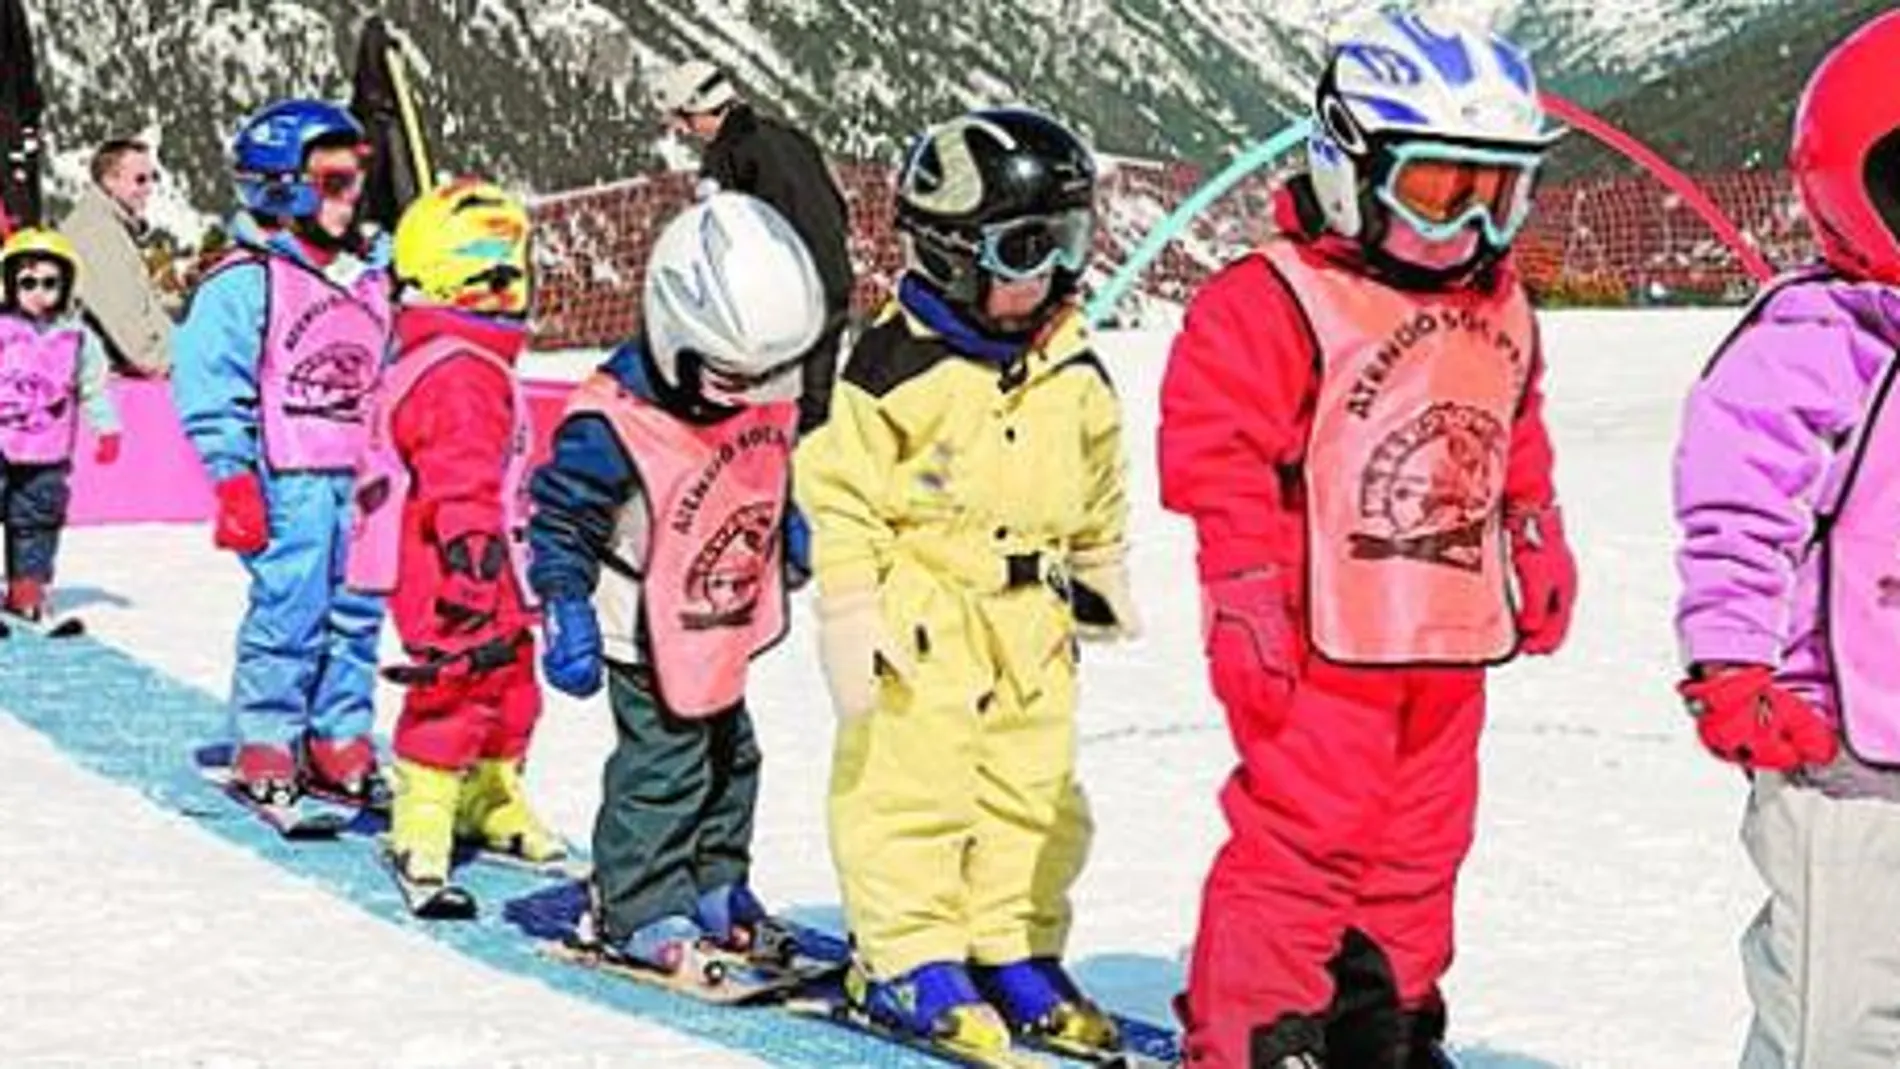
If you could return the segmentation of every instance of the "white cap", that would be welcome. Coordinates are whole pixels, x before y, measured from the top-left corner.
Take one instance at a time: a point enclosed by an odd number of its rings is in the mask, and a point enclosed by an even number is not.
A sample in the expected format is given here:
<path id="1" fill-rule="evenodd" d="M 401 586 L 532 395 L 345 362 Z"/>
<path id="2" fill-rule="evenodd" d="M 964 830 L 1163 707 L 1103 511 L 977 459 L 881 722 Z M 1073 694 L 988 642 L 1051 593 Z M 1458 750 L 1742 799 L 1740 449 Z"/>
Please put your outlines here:
<path id="1" fill-rule="evenodd" d="M 655 109 L 665 113 L 697 114 L 716 111 L 734 101 L 738 94 L 730 79 L 718 66 L 704 59 L 691 59 L 674 66 L 661 74 L 653 84 L 651 98 Z"/>

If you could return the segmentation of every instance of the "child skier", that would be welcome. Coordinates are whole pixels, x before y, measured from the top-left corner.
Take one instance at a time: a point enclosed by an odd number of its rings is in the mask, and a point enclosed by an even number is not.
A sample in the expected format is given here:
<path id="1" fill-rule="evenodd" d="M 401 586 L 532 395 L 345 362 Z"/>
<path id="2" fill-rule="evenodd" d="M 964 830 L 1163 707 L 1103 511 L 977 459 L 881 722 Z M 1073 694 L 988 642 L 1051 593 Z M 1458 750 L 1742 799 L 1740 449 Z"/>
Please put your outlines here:
<path id="1" fill-rule="evenodd" d="M 388 855 L 418 913 L 466 916 L 473 900 L 448 883 L 452 846 L 458 834 L 534 862 L 555 861 L 565 849 L 528 806 L 520 773 L 540 706 L 525 576 L 528 413 L 513 367 L 526 343 L 530 304 L 529 217 L 521 201 L 490 184 L 465 179 L 439 187 L 408 206 L 394 235 L 393 272 L 401 302 L 395 318 L 396 359 L 377 388 L 367 451 L 358 484 L 347 572 L 352 588 L 390 597 L 390 614 L 412 663 L 390 673 L 410 685 L 394 736 L 396 770 Z"/>
<path id="2" fill-rule="evenodd" d="M 576 697 L 599 691 L 604 670 L 619 741 L 609 760 L 593 840 L 594 928 L 605 953 L 691 982 L 707 946 L 743 951 L 776 942 L 775 932 L 749 886 L 750 844 L 761 757 L 744 697 L 748 662 L 779 639 L 786 625 L 780 535 L 796 424 L 800 360 L 826 325 L 822 287 L 809 253 L 785 220 L 761 200 L 720 192 L 688 209 L 666 226 L 650 254 L 643 294 L 643 337 L 622 348 L 578 389 L 554 438 L 552 458 L 532 478 L 531 583 L 546 608 L 545 678 Z"/>
<path id="3" fill-rule="evenodd" d="M 1681 687 L 1708 751 L 1747 770 L 1752 785 L 1742 838 L 1771 896 L 1742 939 L 1742 960 L 1755 1015 L 1741 1063 L 1746 1069 L 1870 1069 L 1893 1066 L 1900 1047 L 1900 973 L 1891 949 L 1900 910 L 1900 681 L 1894 615 L 1896 516 L 1900 516 L 1900 412 L 1892 390 L 1900 337 L 1900 100 L 1891 89 L 1900 61 L 1900 11 L 1880 16 L 1838 46 L 1814 72 L 1796 113 L 1791 163 L 1795 184 L 1819 240 L 1824 263 L 1779 279 L 1758 300 L 1689 394 L 1674 466 L 1682 590 L 1676 625 L 1689 672 Z"/>
<path id="4" fill-rule="evenodd" d="M 875 1020 L 918 1036 L 985 1052 L 1009 1048 L 1012 1028 L 1053 1044 L 1102 1049 L 1118 1043 L 1114 1023 L 1080 994 L 1061 964 L 1071 914 L 1066 894 L 1083 866 L 1093 827 L 1074 773 L 1077 615 L 1091 637 L 1133 636 L 1137 625 L 1123 567 L 1125 503 L 1118 402 L 1070 301 L 1093 244 L 1095 169 L 1090 151 L 1065 127 L 1034 111 L 978 110 L 925 132 L 898 175 L 897 220 L 911 250 L 894 305 L 856 344 L 834 395 L 831 419 L 800 448 L 797 495 L 812 524 L 824 664 L 840 721 L 831 780 L 830 834 L 858 960 L 848 991 Z"/>
<path id="5" fill-rule="evenodd" d="M 54 620 L 47 597 L 70 496 L 68 483 L 81 408 L 96 436 L 95 461 L 109 465 L 117 459 L 120 443 L 118 416 L 105 387 L 108 362 L 101 341 L 78 319 L 73 294 L 80 267 L 76 252 L 64 237 L 47 229 L 27 228 L 14 233 L 0 248 L 0 284 L 4 289 L 0 310 L 0 525 L 5 525 L 6 616 L 33 626 L 70 632 L 77 624 Z"/>
<path id="6" fill-rule="evenodd" d="M 1215 694 L 1225 707 L 1241 761 L 1221 796 L 1231 835 L 1210 871 L 1183 1010 L 1189 1064 L 1232 1069 L 1420 1069 L 1442 1065 L 1445 1012 L 1438 982 L 1452 959 L 1453 887 L 1473 834 L 1486 667 L 1520 652 L 1551 654 L 1566 636 L 1577 580 L 1558 514 L 1538 383 L 1542 364 L 1530 305 L 1506 254 L 1529 210 L 1531 185 L 1555 133 L 1546 123 L 1527 58 L 1509 42 L 1458 22 L 1386 12 L 1350 35 L 1333 52 L 1318 85 L 1308 171 L 1280 191 L 1275 209 L 1284 233 L 1214 277 L 1193 300 L 1164 375 L 1159 453 L 1162 502 L 1197 525 L 1205 645 Z"/>
<path id="7" fill-rule="evenodd" d="M 378 599 L 348 591 L 343 584 L 351 486 L 366 434 L 365 408 L 388 345 L 390 321 L 385 238 L 367 239 L 356 223 L 367 149 L 362 127 L 341 107 L 308 99 L 270 104 L 242 124 L 231 147 L 241 207 L 230 228 L 238 247 L 197 285 L 181 328 L 173 335 L 174 396 L 185 429 L 216 489 L 215 543 L 238 554 L 251 575 L 250 607 L 240 628 L 233 693 L 233 786 L 261 804 L 291 807 L 307 789 L 373 805 L 384 798 L 370 739 L 374 669 L 383 607 Z"/>

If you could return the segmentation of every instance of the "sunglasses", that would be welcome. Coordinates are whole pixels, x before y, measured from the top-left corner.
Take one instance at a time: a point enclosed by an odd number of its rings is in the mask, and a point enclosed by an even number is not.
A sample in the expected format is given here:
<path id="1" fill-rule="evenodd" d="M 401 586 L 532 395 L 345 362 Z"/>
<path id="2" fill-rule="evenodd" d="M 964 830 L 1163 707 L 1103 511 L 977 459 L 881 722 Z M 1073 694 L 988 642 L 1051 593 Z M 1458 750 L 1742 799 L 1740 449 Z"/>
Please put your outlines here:
<path id="1" fill-rule="evenodd" d="M 49 292 L 58 292 L 64 288 L 65 282 L 62 276 L 56 275 L 23 275 L 16 278 L 15 287 L 21 293 L 29 293 L 41 290 Z"/>

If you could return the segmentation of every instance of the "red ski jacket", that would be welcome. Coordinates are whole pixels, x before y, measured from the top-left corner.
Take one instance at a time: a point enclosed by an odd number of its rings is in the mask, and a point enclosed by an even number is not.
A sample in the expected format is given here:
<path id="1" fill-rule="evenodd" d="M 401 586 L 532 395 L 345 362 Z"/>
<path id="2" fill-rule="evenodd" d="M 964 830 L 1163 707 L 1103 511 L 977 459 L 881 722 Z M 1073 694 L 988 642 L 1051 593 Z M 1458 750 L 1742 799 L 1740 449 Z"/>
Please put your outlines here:
<path id="1" fill-rule="evenodd" d="M 397 407 L 392 420 L 393 443 L 412 471 L 412 489 L 403 520 L 399 581 L 389 600 L 390 612 L 406 648 L 456 651 L 521 629 L 530 619 L 512 569 L 504 566 L 492 584 L 451 583 L 445 572 L 444 549 L 468 534 L 498 540 L 505 538 L 506 516 L 501 490 L 516 420 L 511 383 L 489 363 L 472 355 L 450 358 L 426 373 Z M 510 324 L 489 322 L 447 309 L 413 308 L 403 309 L 396 322 L 397 343 L 404 354 L 439 334 L 463 338 L 512 362 L 526 345 L 526 332 Z M 493 622 L 476 634 L 448 632 L 437 602 L 471 595 L 481 602 L 492 598 Z"/>
<path id="2" fill-rule="evenodd" d="M 1205 580 L 1273 564 L 1302 575 L 1305 567 L 1304 461 L 1320 378 L 1320 353 L 1296 296 L 1262 256 L 1248 256 L 1219 271 L 1194 296 L 1171 352 L 1162 387 L 1158 450 L 1163 507 L 1193 518 L 1198 532 L 1200 576 Z M 1543 354 L 1540 347 L 1533 353 L 1531 377 L 1513 425 L 1504 492 L 1507 512 L 1552 503 L 1552 451 L 1542 413 Z M 1282 232 L 1311 243 L 1324 254 L 1367 271 L 1369 285 L 1377 284 L 1350 242 L 1301 231 L 1289 190 L 1282 189 L 1274 206 Z M 1483 280 L 1498 287 L 1521 284 L 1507 260 Z"/>

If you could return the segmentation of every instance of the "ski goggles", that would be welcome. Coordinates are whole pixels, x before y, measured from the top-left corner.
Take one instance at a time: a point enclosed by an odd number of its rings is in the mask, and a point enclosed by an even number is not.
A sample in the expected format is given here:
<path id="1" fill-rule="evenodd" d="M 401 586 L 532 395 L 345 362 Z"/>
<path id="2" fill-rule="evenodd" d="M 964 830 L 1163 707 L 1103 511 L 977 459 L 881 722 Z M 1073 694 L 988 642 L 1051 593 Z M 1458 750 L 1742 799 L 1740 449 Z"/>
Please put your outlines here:
<path id="1" fill-rule="evenodd" d="M 314 188 L 325 198 L 341 198 L 360 191 L 367 175 L 361 167 L 343 166 L 310 171 L 309 178 Z"/>
<path id="2" fill-rule="evenodd" d="M 1487 149 L 1432 142 L 1404 142 L 1390 149 L 1392 163 L 1376 192 L 1381 201 L 1431 241 L 1449 240 L 1477 220 L 1489 241 L 1498 247 L 1510 244 L 1527 219 L 1532 205 L 1531 191 L 1542 160 L 1541 154 Z"/>
<path id="3" fill-rule="evenodd" d="M 976 245 L 977 264 L 985 272 L 1008 281 L 1018 281 L 1042 276 L 1058 268 L 1079 271 L 1085 267 L 1093 248 L 1094 216 L 1091 209 L 1078 208 L 1055 214 L 1020 218 L 981 227 Z"/>
<path id="4" fill-rule="evenodd" d="M 806 357 L 801 353 L 757 372 L 743 372 L 724 367 L 698 353 L 700 394 L 707 400 L 727 408 L 790 399 L 797 396 L 799 385 L 796 373 Z"/>

